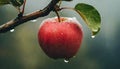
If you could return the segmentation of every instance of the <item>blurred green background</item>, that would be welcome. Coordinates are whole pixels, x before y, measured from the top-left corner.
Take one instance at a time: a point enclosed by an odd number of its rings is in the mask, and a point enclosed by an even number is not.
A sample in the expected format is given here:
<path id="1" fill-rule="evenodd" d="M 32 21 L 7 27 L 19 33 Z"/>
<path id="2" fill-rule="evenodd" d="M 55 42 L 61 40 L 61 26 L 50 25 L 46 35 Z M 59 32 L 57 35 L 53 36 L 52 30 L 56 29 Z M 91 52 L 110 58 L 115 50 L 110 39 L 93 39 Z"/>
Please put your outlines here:
<path id="1" fill-rule="evenodd" d="M 62 16 L 71 17 L 76 17 L 82 25 L 83 27 L 84 33 L 84 37 L 83 42 L 80 49 L 75 58 L 72 58 L 69 63 L 66 63 L 62 60 L 64 59 L 58 60 L 54 60 L 46 56 L 44 52 L 41 49 L 38 43 L 37 34 L 39 26 L 42 20 L 49 17 L 53 17 L 57 15 L 56 14 L 52 12 L 47 16 L 30 21 L 17 27 L 16 27 L 14 32 L 9 32 L 1 34 L 0 35 L 0 69 L 120 69 L 120 36 L 120 28 L 119 30 L 120 22 L 120 13 L 119 15 L 120 10 L 119 6 L 120 0 L 75 0 L 71 2 L 64 2 L 63 1 L 62 6 L 74 7 L 78 2 L 82 3 L 86 3 L 94 6 L 100 12 L 102 20 L 101 26 L 101 30 L 97 36 L 93 39 L 91 37 L 91 33 L 84 22 L 79 16 L 76 12 L 69 10 L 64 10 L 60 12 L 61 17 Z M 18 12 L 17 11 L 15 8 L 9 5 L 5 5 L 5 6 L 0 7 L 0 24 L 2 24 L 16 17 Z M 27 14 L 36 10 L 42 9 L 52 0 L 27 0 L 26 8 L 25 10 L 25 14 Z"/>

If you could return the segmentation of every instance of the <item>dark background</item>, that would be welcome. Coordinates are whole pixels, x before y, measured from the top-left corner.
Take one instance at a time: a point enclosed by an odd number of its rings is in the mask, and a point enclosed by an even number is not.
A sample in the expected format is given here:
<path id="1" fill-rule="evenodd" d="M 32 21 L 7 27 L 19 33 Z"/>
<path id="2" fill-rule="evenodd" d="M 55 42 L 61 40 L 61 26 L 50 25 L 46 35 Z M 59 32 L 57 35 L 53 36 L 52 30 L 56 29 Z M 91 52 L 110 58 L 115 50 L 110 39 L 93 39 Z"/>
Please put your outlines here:
<path id="1" fill-rule="evenodd" d="M 39 46 L 37 36 L 37 34 L 39 26 L 43 19 L 56 16 L 56 14 L 52 12 L 47 16 L 46 17 L 38 18 L 37 21 L 30 21 L 17 27 L 16 27 L 14 32 L 9 32 L 1 34 L 0 35 L 0 69 L 120 69 L 120 36 L 120 11 L 119 6 L 120 0 L 75 0 L 71 2 L 64 2 L 63 1 L 62 6 L 74 7 L 78 2 L 82 3 L 86 3 L 94 6 L 100 12 L 102 20 L 101 26 L 101 30 L 97 36 L 93 39 L 91 37 L 91 33 L 84 22 L 79 16 L 76 12 L 69 10 L 64 10 L 60 12 L 61 17 L 62 16 L 68 17 L 76 17 L 82 25 L 83 27 L 84 33 L 84 37 L 83 42 L 80 49 L 75 58 L 72 58 L 69 63 L 65 63 L 63 60 L 63 59 L 58 60 L 54 60 L 46 56 Z M 0 24 L 2 24 L 16 17 L 18 12 L 17 11 L 15 8 L 10 5 L 0 6 Z M 44 7 L 52 0 L 27 0 L 26 8 L 25 10 L 25 14 L 27 14 L 36 10 L 42 9 Z"/>

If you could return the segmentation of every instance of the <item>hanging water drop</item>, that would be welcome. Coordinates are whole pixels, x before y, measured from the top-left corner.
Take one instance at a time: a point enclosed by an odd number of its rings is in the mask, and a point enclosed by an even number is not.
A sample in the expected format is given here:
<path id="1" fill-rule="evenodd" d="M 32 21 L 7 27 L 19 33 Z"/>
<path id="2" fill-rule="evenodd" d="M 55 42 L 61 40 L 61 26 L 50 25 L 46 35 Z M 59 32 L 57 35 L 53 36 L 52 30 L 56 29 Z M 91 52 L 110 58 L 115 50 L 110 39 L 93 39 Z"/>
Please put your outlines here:
<path id="1" fill-rule="evenodd" d="M 95 35 L 92 35 L 91 38 L 95 38 Z"/>
<path id="2" fill-rule="evenodd" d="M 33 20 L 30 21 L 32 22 L 36 22 L 38 20 L 35 19 Z"/>
<path id="3" fill-rule="evenodd" d="M 64 58 L 64 62 L 67 63 L 70 61 L 65 59 Z"/>
<path id="4" fill-rule="evenodd" d="M 73 56 L 74 59 L 76 56 Z"/>
<path id="5" fill-rule="evenodd" d="M 16 30 L 12 29 L 11 28 L 10 32 L 14 32 Z"/>

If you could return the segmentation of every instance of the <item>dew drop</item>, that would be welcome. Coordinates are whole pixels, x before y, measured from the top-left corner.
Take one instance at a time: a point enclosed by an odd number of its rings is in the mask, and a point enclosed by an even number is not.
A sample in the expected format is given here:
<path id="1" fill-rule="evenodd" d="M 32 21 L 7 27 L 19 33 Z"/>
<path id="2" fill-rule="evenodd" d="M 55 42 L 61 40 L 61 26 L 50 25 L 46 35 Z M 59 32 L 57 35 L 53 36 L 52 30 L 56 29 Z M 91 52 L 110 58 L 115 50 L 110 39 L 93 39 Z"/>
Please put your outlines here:
<path id="1" fill-rule="evenodd" d="M 35 19 L 33 20 L 30 21 L 32 22 L 36 22 L 38 20 Z"/>
<path id="2" fill-rule="evenodd" d="M 76 56 L 73 56 L 74 59 Z"/>
<path id="3" fill-rule="evenodd" d="M 64 62 L 67 63 L 70 61 L 65 59 L 64 58 Z"/>
<path id="4" fill-rule="evenodd" d="M 95 35 L 92 35 L 91 38 L 95 38 Z"/>
<path id="5" fill-rule="evenodd" d="M 63 33 L 59 33 L 62 35 L 63 35 Z"/>
<path id="6" fill-rule="evenodd" d="M 11 29 L 10 32 L 14 32 L 15 30 L 16 29 Z"/>
<path id="7" fill-rule="evenodd" d="M 97 32 L 98 32 L 98 29 L 95 29 L 92 31 Z"/>

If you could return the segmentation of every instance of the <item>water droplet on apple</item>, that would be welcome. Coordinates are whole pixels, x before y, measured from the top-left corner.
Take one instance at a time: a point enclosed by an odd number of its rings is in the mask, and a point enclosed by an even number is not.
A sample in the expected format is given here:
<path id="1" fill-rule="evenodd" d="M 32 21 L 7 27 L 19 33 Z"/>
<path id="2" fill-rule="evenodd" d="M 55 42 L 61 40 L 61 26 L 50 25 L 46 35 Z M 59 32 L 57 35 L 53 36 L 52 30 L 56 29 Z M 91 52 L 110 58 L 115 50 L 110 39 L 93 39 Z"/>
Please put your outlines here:
<path id="1" fill-rule="evenodd" d="M 64 58 L 64 62 L 67 63 L 70 61 L 66 59 L 65 60 Z"/>
<path id="2" fill-rule="evenodd" d="M 95 38 L 95 35 L 92 35 L 91 38 Z"/>
<path id="3" fill-rule="evenodd" d="M 35 19 L 33 20 L 30 21 L 32 22 L 37 22 L 37 20 Z"/>
<path id="4" fill-rule="evenodd" d="M 15 30 L 16 29 L 11 29 L 10 32 L 14 32 Z"/>
<path id="5" fill-rule="evenodd" d="M 74 59 L 76 56 L 73 56 Z"/>
<path id="6" fill-rule="evenodd" d="M 63 33 L 59 33 L 62 35 L 63 35 Z"/>

